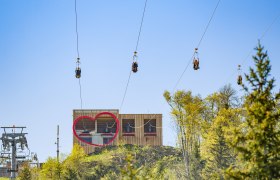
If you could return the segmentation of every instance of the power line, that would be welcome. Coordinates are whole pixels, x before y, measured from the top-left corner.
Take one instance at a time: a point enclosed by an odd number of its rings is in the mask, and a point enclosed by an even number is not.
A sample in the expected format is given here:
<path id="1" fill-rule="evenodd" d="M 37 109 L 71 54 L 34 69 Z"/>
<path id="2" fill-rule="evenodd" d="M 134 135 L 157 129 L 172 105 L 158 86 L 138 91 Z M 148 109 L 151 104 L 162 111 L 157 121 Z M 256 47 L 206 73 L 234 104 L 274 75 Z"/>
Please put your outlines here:
<path id="1" fill-rule="evenodd" d="M 218 0 L 218 1 L 213 11 L 209 20 L 201 37 L 196 47 L 198 49 L 200 46 L 210 25 L 210 23 L 211 23 L 214 16 L 219 5 L 221 0 Z M 173 92 L 174 92 L 179 84 L 182 78 L 189 66 L 194 57 L 195 53 L 196 52 L 194 52 L 187 64 L 184 69 L 179 78 L 176 82 L 175 87 L 174 85 Z"/>

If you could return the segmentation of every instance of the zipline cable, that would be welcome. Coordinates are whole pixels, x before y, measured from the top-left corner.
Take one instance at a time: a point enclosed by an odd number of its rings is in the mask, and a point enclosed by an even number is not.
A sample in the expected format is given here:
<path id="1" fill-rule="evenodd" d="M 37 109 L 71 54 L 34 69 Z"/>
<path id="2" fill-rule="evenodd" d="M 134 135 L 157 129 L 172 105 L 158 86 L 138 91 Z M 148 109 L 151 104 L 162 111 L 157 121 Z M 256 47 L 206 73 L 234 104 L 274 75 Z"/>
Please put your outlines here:
<path id="1" fill-rule="evenodd" d="M 79 44 L 79 40 L 78 25 L 78 20 L 77 5 L 77 0 L 75 0 L 75 22 L 76 38 L 76 42 L 77 58 L 77 65 L 78 69 L 80 65 L 80 59 Z M 81 105 L 80 106 L 82 111 L 83 107 L 82 91 L 82 87 L 80 77 L 78 78 L 79 80 L 79 85 L 80 97 L 80 101 Z"/>
<path id="2" fill-rule="evenodd" d="M 76 40 L 76 49 L 77 53 L 76 70 L 76 78 L 78 79 L 79 87 L 79 93 L 80 103 L 80 107 L 82 112 L 82 116 L 84 116 L 83 109 L 83 104 L 82 91 L 81 78 L 80 80 L 81 74 L 80 63 L 80 59 L 79 44 L 79 40 L 78 25 L 78 21 L 77 4 L 77 0 L 74 1 L 75 5 L 75 24 Z M 84 130 L 86 130 L 85 126 L 85 122 L 83 120 L 83 126 Z"/>
<path id="3" fill-rule="evenodd" d="M 138 33 L 137 42 L 136 40 L 136 45 L 134 53 L 135 55 L 135 51 L 137 53 L 138 48 L 140 40 L 142 30 L 145 14 L 147 5 L 147 1 L 149 0 L 145 0 L 145 3 L 142 15 L 140 26 Z M 131 69 L 128 77 L 127 84 L 126 84 L 124 93 L 121 104 L 119 110 L 121 111 L 122 108 L 126 97 L 127 92 L 131 77 Z"/>
<path id="4" fill-rule="evenodd" d="M 212 19 L 213 19 L 214 15 L 215 12 L 220 2 L 220 0 L 219 0 L 210 19 L 202 36 L 198 44 L 198 48 L 199 47 L 202 41 L 203 37 L 204 37 L 209 26 Z M 269 26 L 260 37 L 259 39 L 262 40 L 280 16 L 280 12 L 278 16 L 277 14 L 277 16 Z M 178 85 L 180 80 L 190 64 L 195 54 L 196 53 L 194 53 L 191 58 L 189 62 L 183 72 L 179 79 L 179 80 L 176 85 L 173 91 L 175 90 L 177 85 Z M 152 118 L 148 119 L 150 120 L 148 121 L 142 125 L 136 127 L 135 125 L 134 127 L 129 124 L 128 124 L 130 128 L 140 128 L 144 126 L 150 122 L 154 117 L 155 119 L 156 114 L 154 114 Z M 243 65 L 244 63 L 248 58 L 252 52 L 252 49 L 249 54 L 246 57 L 242 63 Z M 158 128 L 162 128 L 164 127 L 160 127 L 154 126 L 150 124 L 151 127 Z M 198 110 L 197 108 L 196 112 Z"/>
<path id="5" fill-rule="evenodd" d="M 81 106 L 80 104 L 81 110 L 83 109 L 83 105 L 82 92 L 82 88 L 80 79 L 79 80 L 80 95 L 80 100 Z"/>
<path id="6" fill-rule="evenodd" d="M 134 59 L 137 53 L 138 48 L 140 40 L 143 24 L 146 11 L 147 3 L 148 0 L 145 0 L 145 4 L 143 10 L 140 26 L 138 33 L 136 44 L 136 45 L 134 53 L 133 60 L 136 60 Z M 122 108 L 125 100 L 128 89 L 130 83 L 131 75 L 131 70 L 130 70 L 127 82 L 126 84 L 124 93 L 121 103 L 119 110 L 120 112 Z M 108 125 L 107 128 L 113 128 L 116 122 L 115 121 L 113 125 L 109 127 Z"/>
<path id="7" fill-rule="evenodd" d="M 218 0 L 218 1 L 215 7 L 209 20 L 201 37 L 196 47 L 198 49 L 200 46 L 210 25 L 214 16 L 219 5 L 221 0 Z M 179 78 L 176 83 L 173 89 L 173 93 L 175 91 L 181 80 L 185 73 L 192 61 L 195 55 L 195 52 L 194 52 L 187 64 Z"/>
<path id="8" fill-rule="evenodd" d="M 277 21 L 280 16 L 280 13 L 278 13 L 276 17 L 274 19 L 269 25 L 266 29 L 262 34 L 259 39 L 260 40 L 262 40 L 267 34 L 272 27 Z M 246 55 L 243 61 L 242 61 L 240 65 L 244 65 L 245 63 L 248 59 L 252 53 L 254 49 L 251 49 L 247 55 L 247 57 Z M 229 82 L 232 77 L 237 73 L 235 72 L 234 72 L 229 76 L 228 77 L 225 82 L 227 82 L 225 83 Z"/>
<path id="9" fill-rule="evenodd" d="M 264 38 L 271 28 L 273 26 L 280 16 L 280 12 L 268 27 L 262 34 L 259 39 L 262 40 Z M 250 51 L 250 52 L 242 62 L 243 65 L 248 58 L 252 52 L 253 50 Z M 236 73 L 233 73 L 230 77 L 234 75 Z M 199 110 L 198 108 L 197 110 L 193 111 L 195 112 Z M 155 127 L 158 128 L 163 128 L 161 127 Z M 227 81 L 228 83 L 229 78 Z"/>
<path id="10" fill-rule="evenodd" d="M 272 27 L 278 19 L 280 16 L 280 12 L 274 19 L 271 23 L 263 33 L 260 37 L 259 40 L 262 40 Z M 250 52 L 242 62 L 241 64 L 244 65 L 244 63 L 245 63 L 252 52 L 253 50 L 250 51 Z"/>
<path id="11" fill-rule="evenodd" d="M 121 110 L 123 105 L 126 95 L 129 83 L 130 83 L 131 76 L 131 72 L 130 70 L 129 75 L 125 89 L 125 90 L 122 100 L 120 107 L 120 112 Z"/>
<path id="12" fill-rule="evenodd" d="M 202 35 L 198 43 L 196 48 L 199 48 L 202 42 L 202 40 L 203 40 L 208 29 L 214 16 L 219 5 L 221 0 L 218 0 L 218 1 L 210 18 Z M 195 55 L 195 52 L 194 52 L 191 57 L 183 71 L 176 83 L 173 89 L 173 93 L 175 91 L 180 82 L 182 78 L 192 61 Z M 155 118 L 156 114 L 151 118 L 150 118 L 148 122 L 146 123 L 145 124 L 145 125 L 151 121 L 151 120 Z M 138 127 L 132 127 L 135 128 L 139 128 L 144 126 L 142 125 Z M 161 128 L 163 127 L 152 126 L 152 127 Z M 131 127 L 130 124 L 129 126 Z"/>
<path id="13" fill-rule="evenodd" d="M 76 20 L 75 24 L 76 28 L 76 42 L 77 54 L 77 58 L 80 58 L 79 47 L 79 40 L 78 25 L 78 19 L 77 8 L 77 4 L 76 0 L 75 1 L 75 16 Z"/>
<path id="14" fill-rule="evenodd" d="M 146 10 L 147 2 L 148 0 L 145 1 L 144 9 L 142 15 L 142 17 L 140 26 L 138 36 L 136 45 L 135 52 L 137 52 L 139 43 L 142 30 L 143 23 Z"/>
<path id="15" fill-rule="evenodd" d="M 209 20 L 207 25 L 201 38 L 197 46 L 198 49 L 207 31 L 214 16 L 219 5 L 221 0 L 219 0 L 217 3 L 215 8 Z"/>
<path id="16" fill-rule="evenodd" d="M 218 4 L 219 6 L 221 0 L 218 0 L 218 1 L 210 18 L 202 35 L 198 43 L 196 48 L 199 48 L 200 44 L 201 45 L 203 38 L 204 38 L 207 31 L 213 18 L 218 7 Z M 180 76 L 174 87 L 173 92 L 175 91 L 181 80 L 184 74 L 188 68 L 192 61 L 195 55 L 196 51 L 192 54 L 192 55 L 189 61 L 188 62 L 187 66 L 185 67 L 183 72 Z M 144 126 L 150 122 L 151 120 L 155 118 L 157 114 L 154 114 L 145 124 L 140 126 L 134 127 L 129 124 L 130 127 L 133 128 L 140 128 Z M 154 126 L 150 124 L 152 127 L 159 128 L 164 128 L 162 127 Z"/>

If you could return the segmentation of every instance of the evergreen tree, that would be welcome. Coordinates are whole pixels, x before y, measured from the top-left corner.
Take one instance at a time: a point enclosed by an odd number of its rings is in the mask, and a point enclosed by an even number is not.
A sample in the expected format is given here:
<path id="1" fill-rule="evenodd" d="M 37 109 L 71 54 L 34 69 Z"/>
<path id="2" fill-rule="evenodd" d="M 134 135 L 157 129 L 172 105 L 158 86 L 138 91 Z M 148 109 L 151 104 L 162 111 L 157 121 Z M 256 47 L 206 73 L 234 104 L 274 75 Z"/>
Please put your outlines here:
<path id="1" fill-rule="evenodd" d="M 244 106 L 246 110 L 245 128 L 240 129 L 236 131 L 236 135 L 232 144 L 238 153 L 240 158 L 240 163 L 235 166 L 230 168 L 228 171 L 230 177 L 244 179 L 280 179 L 280 135 L 279 125 L 280 111 L 277 105 L 280 98 L 280 93 L 273 93 L 275 78 L 269 78 L 271 70 L 270 61 L 266 52 L 264 52 L 264 48 L 259 43 L 255 50 L 257 51 L 256 56 L 253 56 L 256 68 L 250 68 L 250 74 L 245 76 L 250 88 L 243 85 L 243 88 L 247 93 Z"/>
<path id="2" fill-rule="evenodd" d="M 68 180 L 72 180 L 85 179 L 88 173 L 87 171 L 88 165 L 86 161 L 86 159 L 87 155 L 86 155 L 84 150 L 80 145 L 76 144 L 75 143 L 71 153 L 65 160 L 63 163 L 62 174 L 62 179 Z"/>
<path id="3" fill-rule="evenodd" d="M 141 176 L 139 176 L 139 174 L 140 170 L 144 167 L 142 166 L 139 168 L 138 169 L 135 165 L 135 162 L 132 161 L 134 160 L 132 155 L 130 154 L 128 154 L 125 160 L 126 160 L 126 164 L 127 163 L 125 167 L 121 171 L 122 179 L 127 180 L 135 180 L 144 179 L 146 178 L 141 178 Z"/>
<path id="4" fill-rule="evenodd" d="M 32 178 L 32 176 L 31 169 L 28 163 L 25 163 L 23 166 L 23 167 L 18 176 L 18 179 L 23 180 L 31 180 Z"/>
<path id="5" fill-rule="evenodd" d="M 206 104 L 208 104 L 208 112 L 210 115 L 206 117 L 211 118 L 206 121 L 203 130 L 203 140 L 201 146 L 201 153 L 202 157 L 205 161 L 205 166 L 202 172 L 202 177 L 205 179 L 209 178 L 212 179 L 225 179 L 225 175 L 224 171 L 235 161 L 235 154 L 230 146 L 229 142 L 232 138 L 232 134 L 231 130 L 235 127 L 240 125 L 240 117 L 241 112 L 238 106 L 239 103 L 236 95 L 236 91 L 229 85 L 226 85 L 217 93 L 212 94 L 206 98 Z"/>
<path id="6" fill-rule="evenodd" d="M 56 160 L 58 159 L 49 157 L 45 163 L 44 163 L 42 168 L 40 172 L 40 179 L 60 179 L 60 175 L 62 170 L 61 167 L 61 163 Z"/>

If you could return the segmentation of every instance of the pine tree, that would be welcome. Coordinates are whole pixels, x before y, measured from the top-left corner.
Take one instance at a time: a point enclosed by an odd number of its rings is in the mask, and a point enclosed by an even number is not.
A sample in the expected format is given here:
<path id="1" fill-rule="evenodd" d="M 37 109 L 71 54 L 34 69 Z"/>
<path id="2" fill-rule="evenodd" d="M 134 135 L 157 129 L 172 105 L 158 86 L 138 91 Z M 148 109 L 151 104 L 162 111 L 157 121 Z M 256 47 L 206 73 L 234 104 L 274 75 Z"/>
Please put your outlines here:
<path id="1" fill-rule="evenodd" d="M 23 167 L 19 174 L 18 179 L 23 180 L 31 180 L 32 178 L 31 174 L 32 176 L 31 169 L 28 163 L 25 163 L 23 166 Z"/>
<path id="2" fill-rule="evenodd" d="M 137 168 L 134 164 L 133 160 L 134 160 L 132 155 L 129 153 L 126 158 L 126 163 L 127 161 L 126 167 L 123 169 L 121 169 L 122 179 L 127 180 L 138 180 L 142 178 L 138 175 L 139 173 L 139 171 L 144 167 Z"/>
<path id="3" fill-rule="evenodd" d="M 218 92 L 211 95 L 206 98 L 206 104 L 208 104 L 208 113 L 211 113 L 207 117 L 208 119 L 203 127 L 203 140 L 201 146 L 201 154 L 205 164 L 202 174 L 203 179 L 225 179 L 225 175 L 224 171 L 235 161 L 235 154 L 228 141 L 231 141 L 232 137 L 232 129 L 240 125 L 241 110 L 238 106 L 239 102 L 237 97 L 236 92 L 230 85 L 226 85 Z"/>
<path id="4" fill-rule="evenodd" d="M 280 179 L 280 132 L 279 128 L 280 114 L 280 110 L 277 104 L 280 99 L 280 93 L 274 93 L 273 91 L 275 80 L 274 78 L 269 78 L 271 70 L 270 61 L 267 54 L 261 44 L 259 43 L 255 50 L 257 51 L 256 56 L 253 56 L 256 68 L 250 68 L 250 74 L 245 76 L 251 89 L 243 85 L 243 89 L 247 92 L 246 98 L 244 106 L 246 110 L 245 127 L 236 132 L 236 137 L 233 142 L 233 146 L 238 152 L 240 159 L 240 163 L 229 169 L 228 172 L 231 177 L 246 179 L 244 178 L 253 179 Z"/>
<path id="5" fill-rule="evenodd" d="M 67 179 L 71 180 L 80 179 L 85 179 L 88 173 L 87 171 L 88 165 L 86 161 L 87 154 L 86 156 L 84 149 L 80 145 L 76 144 L 75 143 L 71 153 L 65 160 L 62 165 L 64 167 L 58 166 L 56 167 L 61 169 L 58 170 L 62 170 L 62 179 Z"/>

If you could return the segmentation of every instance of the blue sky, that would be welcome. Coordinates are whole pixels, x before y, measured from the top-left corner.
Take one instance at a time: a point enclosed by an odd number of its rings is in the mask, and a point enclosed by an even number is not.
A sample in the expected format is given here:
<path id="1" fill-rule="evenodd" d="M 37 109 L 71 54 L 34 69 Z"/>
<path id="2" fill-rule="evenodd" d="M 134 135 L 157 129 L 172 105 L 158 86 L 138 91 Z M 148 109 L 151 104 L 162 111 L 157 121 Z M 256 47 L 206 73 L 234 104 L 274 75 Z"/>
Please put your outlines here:
<path id="1" fill-rule="evenodd" d="M 72 146 L 72 110 L 80 108 L 78 80 L 74 77 L 75 62 L 77 57 L 76 48 L 74 0 L 44 0 L 14 1 L 0 0 L 0 86 L 1 90 L 0 99 L 0 126 L 21 125 L 27 126 L 30 149 L 38 153 L 39 159 L 44 160 L 49 156 L 55 156 L 56 127 L 59 123 L 61 129 L 61 152 L 69 153 Z M 200 39 L 217 1 L 195 0 L 189 1 L 177 0 L 148 0 L 145 18 L 138 50 L 139 73 L 132 75 L 127 94 L 121 113 L 163 113 L 163 120 L 164 144 L 175 146 L 176 142 L 175 133 L 170 115 L 170 110 L 162 95 L 165 90 L 172 91 L 179 77 L 192 55 L 194 49 Z M 143 8 L 145 0 L 77 0 L 82 74 L 82 92 L 85 109 L 95 108 L 100 109 L 119 109 L 131 66 L 133 52 L 135 47 Z M 191 91 L 204 97 L 216 91 L 224 85 L 230 83 L 239 91 L 240 89 L 236 84 L 237 65 L 244 61 L 243 72 L 247 72 L 249 66 L 254 63 L 250 57 L 245 59 L 256 45 L 258 40 L 270 25 L 280 12 L 280 1 L 274 0 L 240 0 L 230 1 L 222 0 L 219 6 L 199 49 L 201 67 L 200 71 L 193 71 L 190 66 L 184 75 L 177 88 Z M 280 73 L 280 53 L 279 49 L 280 35 L 280 17 L 263 38 L 261 42 L 268 51 L 272 66 L 272 74 L 276 79 L 277 89 L 279 89 Z"/>

